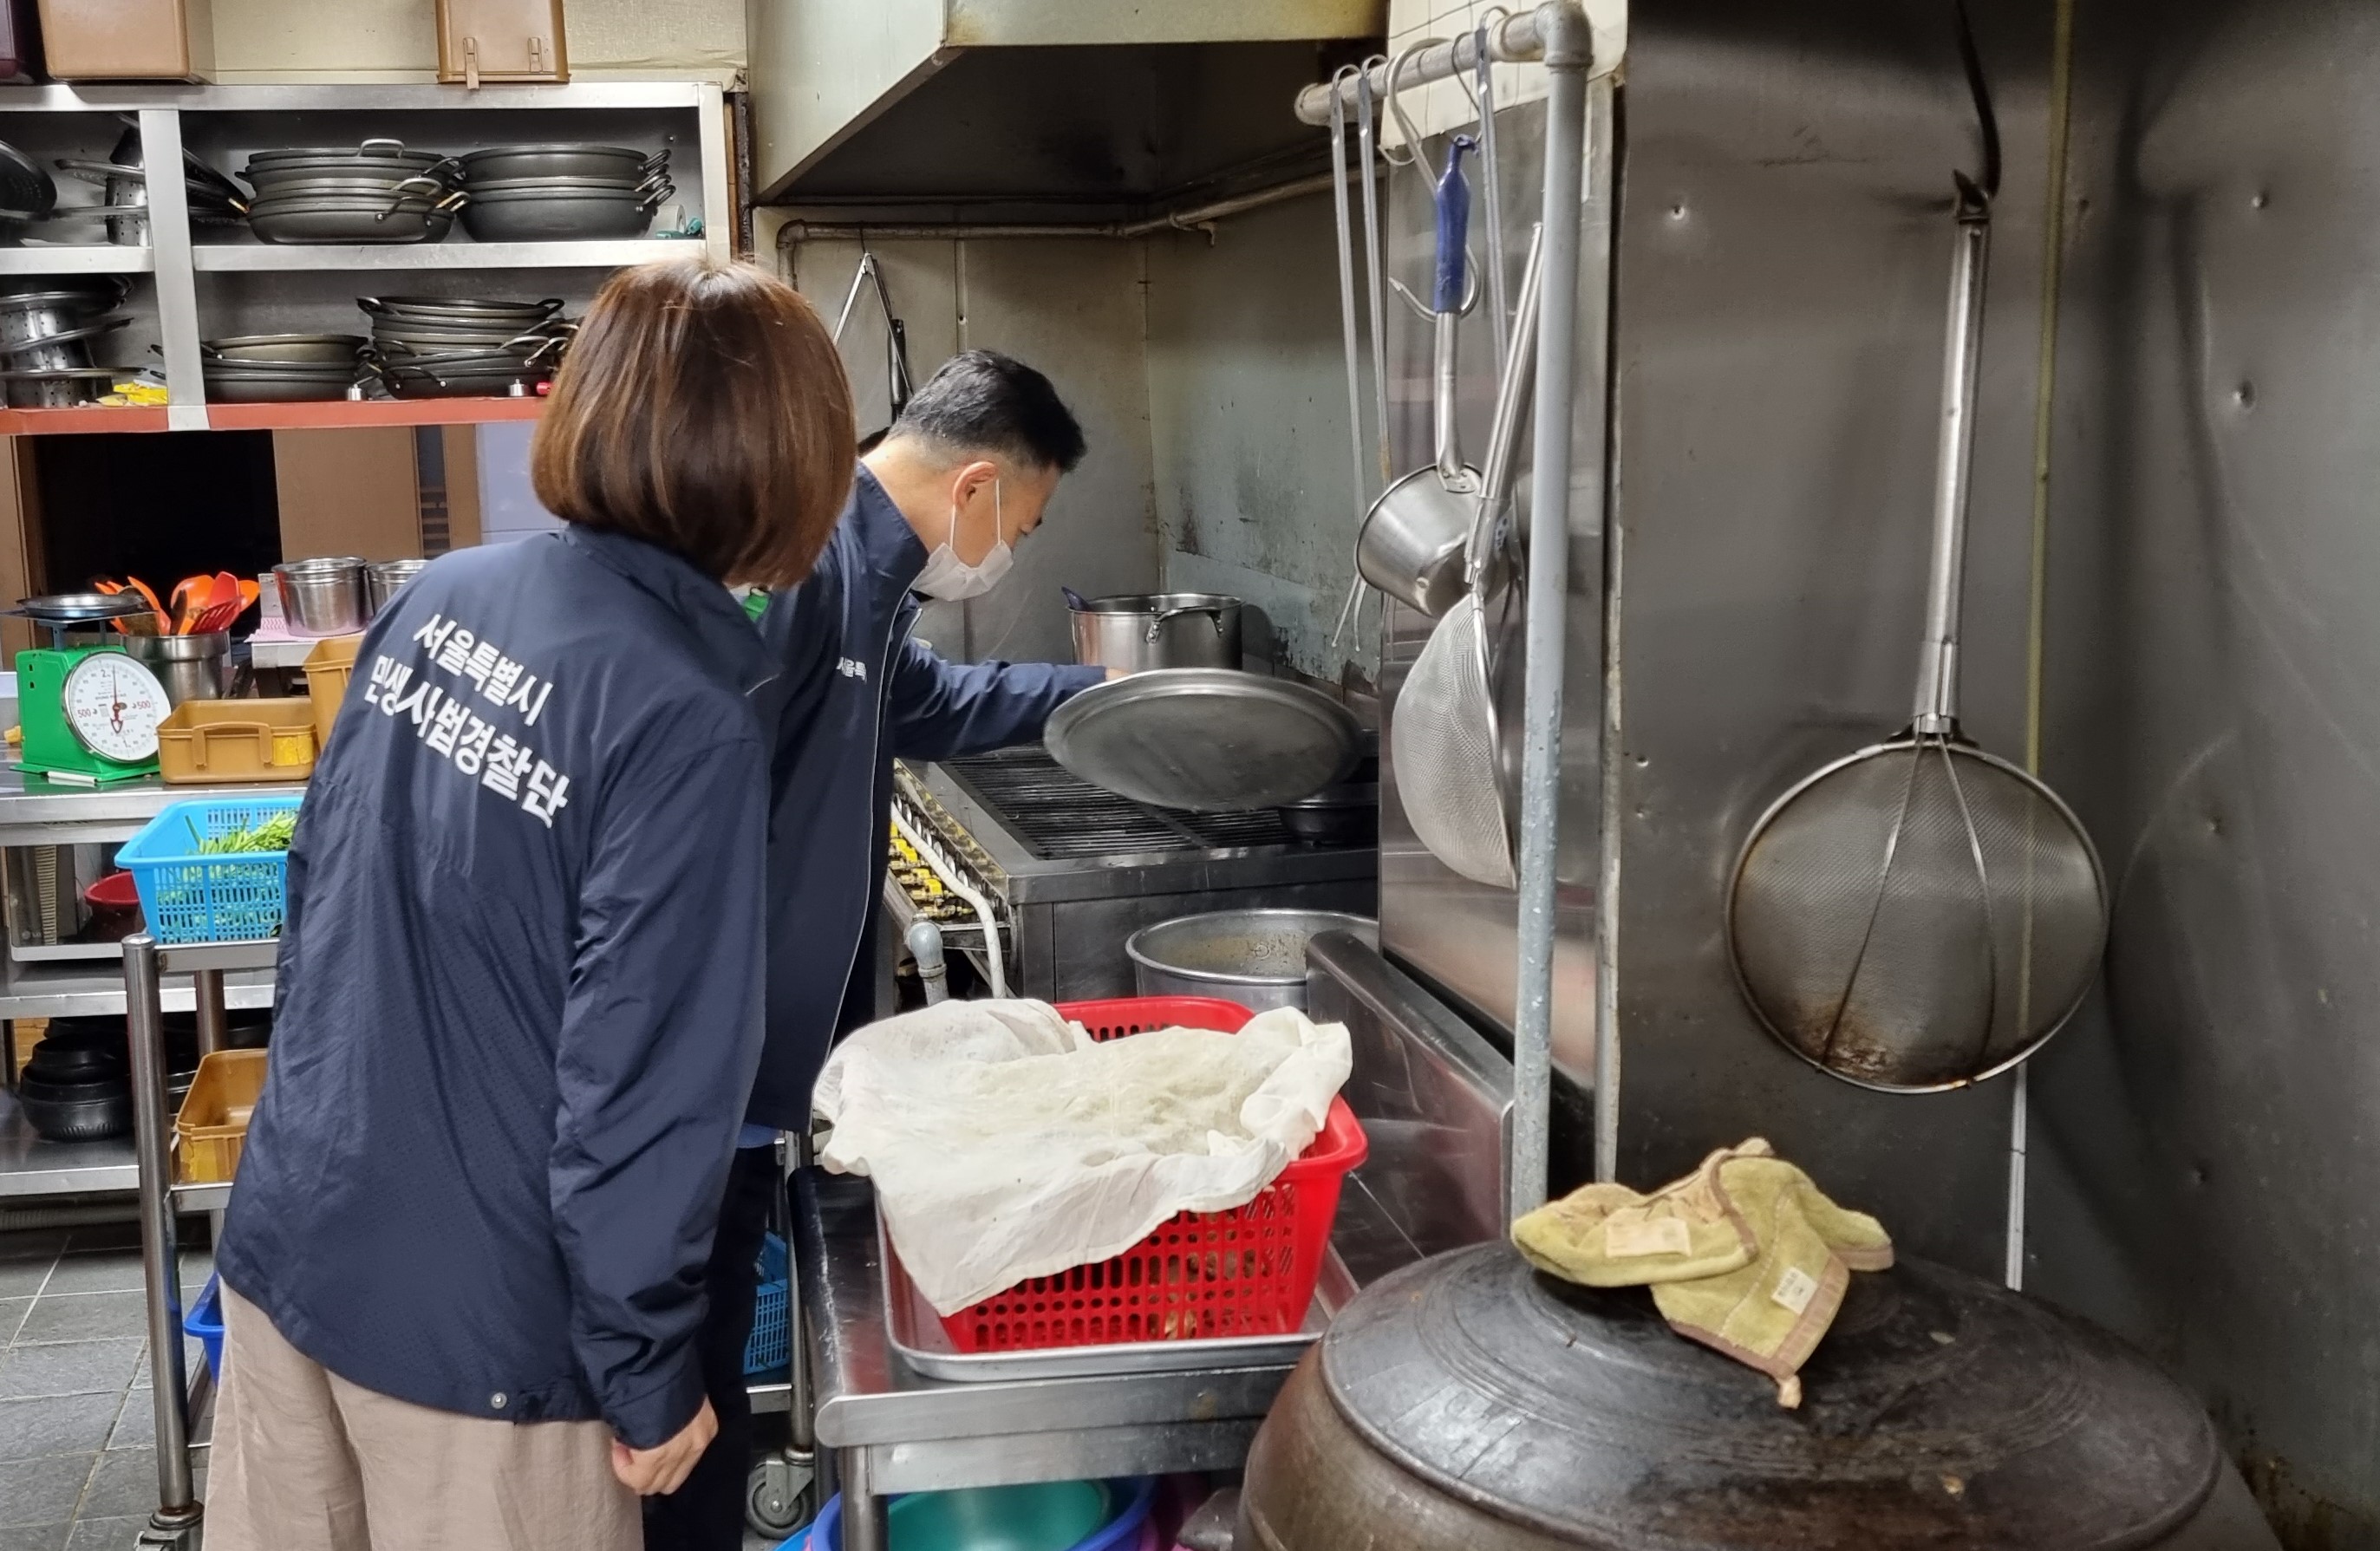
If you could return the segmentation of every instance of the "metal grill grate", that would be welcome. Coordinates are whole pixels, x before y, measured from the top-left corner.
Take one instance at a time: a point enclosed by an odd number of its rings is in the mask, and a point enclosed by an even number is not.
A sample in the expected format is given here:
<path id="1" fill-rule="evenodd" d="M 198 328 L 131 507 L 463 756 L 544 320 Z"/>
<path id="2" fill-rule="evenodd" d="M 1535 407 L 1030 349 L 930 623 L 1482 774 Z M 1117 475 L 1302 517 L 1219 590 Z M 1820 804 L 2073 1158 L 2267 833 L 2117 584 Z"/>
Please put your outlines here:
<path id="1" fill-rule="evenodd" d="M 1172 812 L 1149 806 L 1092 786 L 1062 769 L 1040 748 L 1029 745 L 944 762 L 943 767 L 985 807 L 1001 816 L 1018 839 L 1042 859 L 1093 858 L 1130 853 L 1176 854 L 1208 850 L 1291 845 L 1296 843 L 1274 811 L 1267 809 L 1235 813 Z"/>

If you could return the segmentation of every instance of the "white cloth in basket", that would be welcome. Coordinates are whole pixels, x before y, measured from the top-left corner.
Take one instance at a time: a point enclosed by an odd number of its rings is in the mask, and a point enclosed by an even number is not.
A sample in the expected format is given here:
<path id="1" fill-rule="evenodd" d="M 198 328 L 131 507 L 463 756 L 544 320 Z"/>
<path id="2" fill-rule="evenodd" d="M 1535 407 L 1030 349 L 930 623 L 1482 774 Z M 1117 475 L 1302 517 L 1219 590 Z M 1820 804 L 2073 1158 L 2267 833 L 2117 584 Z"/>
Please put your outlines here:
<path id="1" fill-rule="evenodd" d="M 939 1312 L 950 1315 L 1026 1278 L 1104 1260 L 1130 1248 L 1179 1211 L 1220 1211 L 1249 1202 L 1314 1140 L 1352 1067 L 1352 1047 L 1344 1024 L 1317 1025 L 1295 1009 L 1262 1012 L 1236 1034 L 1169 1027 L 1098 1044 L 1045 1003 L 1024 1000 L 950 1001 L 863 1027 L 836 1048 L 814 1089 L 814 1109 L 834 1128 L 820 1160 L 829 1169 L 869 1176 L 893 1243 L 916 1285 Z"/>

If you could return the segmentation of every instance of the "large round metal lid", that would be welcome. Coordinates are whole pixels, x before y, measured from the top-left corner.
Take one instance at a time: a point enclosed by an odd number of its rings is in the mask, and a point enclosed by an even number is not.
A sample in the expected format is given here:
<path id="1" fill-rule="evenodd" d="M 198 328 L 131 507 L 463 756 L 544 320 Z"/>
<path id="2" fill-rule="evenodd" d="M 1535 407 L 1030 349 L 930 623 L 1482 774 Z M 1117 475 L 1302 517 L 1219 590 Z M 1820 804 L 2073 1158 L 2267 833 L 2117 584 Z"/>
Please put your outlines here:
<path id="1" fill-rule="evenodd" d="M 21 599 L 15 606 L 0 610 L 0 613 L 26 617 L 42 624 L 62 625 L 102 623 L 152 612 L 148 603 L 138 592 L 127 590 L 108 595 L 95 591 L 37 596 Z"/>
<path id="2" fill-rule="evenodd" d="M 1060 764 L 1092 784 L 1154 806 L 1200 811 L 1224 811 L 1272 806 L 1303 798 L 1346 777 L 1358 760 L 1359 728 L 1346 709 L 1314 688 L 1292 682 L 1221 668 L 1151 670 L 1094 686 L 1064 703 L 1045 725 L 1045 746 Z"/>
<path id="3" fill-rule="evenodd" d="M 1321 1343 L 1321 1371 L 1335 1406 L 1373 1447 L 1451 1496 L 1574 1545 L 1658 1551 L 1729 1546 L 1925 1545 L 1949 1551 L 2125 1551 L 2155 1544 L 2195 1512 L 2217 1480 L 2223 1461 L 2207 1415 L 2185 1391 L 2110 1336 L 2019 1295 L 1936 1265 L 1906 1260 L 1893 1271 L 1856 1275 L 1836 1324 L 1803 1371 L 1803 1404 L 1787 1411 L 1765 1376 L 1670 1332 L 1643 1290 L 1579 1289 L 1536 1273 L 1508 1246 L 1495 1243 L 1425 1262 L 1376 1283 L 1339 1314 Z"/>

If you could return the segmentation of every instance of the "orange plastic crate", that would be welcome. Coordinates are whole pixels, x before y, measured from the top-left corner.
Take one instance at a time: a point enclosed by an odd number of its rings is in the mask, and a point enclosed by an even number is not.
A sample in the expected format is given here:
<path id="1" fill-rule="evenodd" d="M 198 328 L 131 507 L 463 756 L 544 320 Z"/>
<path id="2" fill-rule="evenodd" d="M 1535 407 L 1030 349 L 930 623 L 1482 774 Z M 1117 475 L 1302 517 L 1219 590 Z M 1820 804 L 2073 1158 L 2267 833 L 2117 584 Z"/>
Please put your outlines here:
<path id="1" fill-rule="evenodd" d="M 1291 1334 L 1302 1325 L 1323 1264 L 1344 1177 L 1366 1157 L 1367 1140 L 1344 1098 L 1334 1098 L 1323 1131 L 1300 1157 L 1249 1203 L 1225 1212 L 1177 1215 L 1137 1245 L 1111 1260 L 1027 1280 L 956 1315 L 941 1322 L 958 1351 L 972 1353 L 1070 1346 Z M 1130 998 L 1058 1004 L 1057 1010 L 1100 1041 L 1171 1025 L 1235 1032 L 1254 1015 L 1241 1004 L 1210 998 Z"/>

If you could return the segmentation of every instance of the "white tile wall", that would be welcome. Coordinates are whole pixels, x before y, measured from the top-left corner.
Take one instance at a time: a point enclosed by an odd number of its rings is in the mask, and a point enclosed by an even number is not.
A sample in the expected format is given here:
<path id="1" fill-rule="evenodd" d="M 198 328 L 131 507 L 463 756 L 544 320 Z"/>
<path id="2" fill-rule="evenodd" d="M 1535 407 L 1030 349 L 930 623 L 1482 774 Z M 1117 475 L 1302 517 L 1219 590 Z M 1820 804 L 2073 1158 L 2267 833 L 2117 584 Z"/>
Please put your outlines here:
<path id="1" fill-rule="evenodd" d="M 1524 0 L 1390 0 L 1389 56 L 1415 42 L 1450 39 L 1475 29 L 1496 10 L 1513 12 L 1525 8 Z M 1448 79 L 1402 93 L 1406 110 L 1423 135 L 1436 135 L 1475 122 L 1477 114 L 1463 86 Z M 1595 25 L 1597 74 L 1616 67 L 1625 41 L 1627 0 L 1588 0 L 1587 8 Z M 1492 92 L 1499 106 L 1540 99 L 1544 94 L 1544 70 L 1536 65 L 1499 64 L 1493 67 Z M 1402 135 L 1392 119 L 1383 132 L 1384 143 L 1402 144 Z"/>

